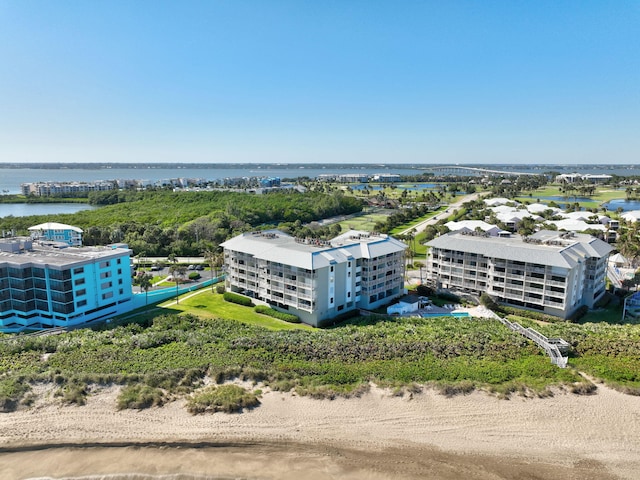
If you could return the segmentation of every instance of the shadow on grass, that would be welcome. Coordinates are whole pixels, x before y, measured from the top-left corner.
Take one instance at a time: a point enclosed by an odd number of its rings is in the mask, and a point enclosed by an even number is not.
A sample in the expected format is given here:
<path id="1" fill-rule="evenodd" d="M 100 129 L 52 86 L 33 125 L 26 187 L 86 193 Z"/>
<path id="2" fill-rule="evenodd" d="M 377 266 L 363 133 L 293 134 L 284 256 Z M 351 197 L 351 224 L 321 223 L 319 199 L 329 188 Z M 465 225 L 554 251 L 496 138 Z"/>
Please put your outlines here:
<path id="1" fill-rule="evenodd" d="M 92 327 L 95 330 L 105 330 L 112 329 L 129 324 L 136 323 L 146 327 L 151 325 L 153 319 L 160 316 L 168 314 L 178 314 L 183 312 L 176 308 L 168 307 L 164 307 L 157 305 L 150 305 L 138 309 L 121 316 L 115 317 Z"/>

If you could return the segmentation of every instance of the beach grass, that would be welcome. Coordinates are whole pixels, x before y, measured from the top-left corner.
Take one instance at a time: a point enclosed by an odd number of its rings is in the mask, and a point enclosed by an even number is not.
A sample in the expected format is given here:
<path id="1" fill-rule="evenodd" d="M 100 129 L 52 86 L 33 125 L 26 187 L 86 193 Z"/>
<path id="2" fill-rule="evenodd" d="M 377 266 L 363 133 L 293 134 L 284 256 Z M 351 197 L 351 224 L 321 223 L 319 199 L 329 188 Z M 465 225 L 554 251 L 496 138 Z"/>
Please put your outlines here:
<path id="1" fill-rule="evenodd" d="M 256 394 L 247 390 L 239 385 L 227 384 L 228 385 L 210 386 L 193 394 L 188 400 L 187 405 L 187 410 L 193 414 L 199 414 L 207 412 L 221 412 L 232 413 L 241 412 L 245 409 L 253 408 L 261 403 Z"/>

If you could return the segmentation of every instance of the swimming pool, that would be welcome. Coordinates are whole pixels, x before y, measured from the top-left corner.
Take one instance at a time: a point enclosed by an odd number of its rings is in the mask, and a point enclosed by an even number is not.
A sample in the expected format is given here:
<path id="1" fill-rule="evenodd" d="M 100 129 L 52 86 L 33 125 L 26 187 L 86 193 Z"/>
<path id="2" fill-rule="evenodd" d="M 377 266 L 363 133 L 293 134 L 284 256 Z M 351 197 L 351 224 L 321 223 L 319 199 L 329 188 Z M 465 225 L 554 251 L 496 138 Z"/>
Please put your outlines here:
<path id="1" fill-rule="evenodd" d="M 423 313 L 420 315 L 424 318 L 432 318 L 439 317 L 448 316 L 456 318 L 466 318 L 471 316 L 468 312 L 443 312 L 439 313 L 433 312 L 435 313 Z"/>

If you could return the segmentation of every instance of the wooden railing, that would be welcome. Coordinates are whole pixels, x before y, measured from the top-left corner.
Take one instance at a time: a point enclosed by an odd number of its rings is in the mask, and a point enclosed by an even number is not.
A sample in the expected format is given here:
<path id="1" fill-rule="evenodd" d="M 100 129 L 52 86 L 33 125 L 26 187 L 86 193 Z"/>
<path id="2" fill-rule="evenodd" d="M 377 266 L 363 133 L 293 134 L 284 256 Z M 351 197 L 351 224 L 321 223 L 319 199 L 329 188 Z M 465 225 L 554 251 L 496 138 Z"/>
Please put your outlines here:
<path id="1" fill-rule="evenodd" d="M 510 329 L 524 336 L 537 344 L 540 348 L 544 349 L 547 354 L 550 358 L 552 363 L 561 368 L 566 368 L 568 360 L 568 356 L 563 353 L 560 349 L 561 346 L 563 349 L 568 350 L 568 343 L 561 339 L 551 339 L 531 328 L 526 328 L 515 322 L 512 322 L 493 313 L 492 317 L 497 320 Z"/>

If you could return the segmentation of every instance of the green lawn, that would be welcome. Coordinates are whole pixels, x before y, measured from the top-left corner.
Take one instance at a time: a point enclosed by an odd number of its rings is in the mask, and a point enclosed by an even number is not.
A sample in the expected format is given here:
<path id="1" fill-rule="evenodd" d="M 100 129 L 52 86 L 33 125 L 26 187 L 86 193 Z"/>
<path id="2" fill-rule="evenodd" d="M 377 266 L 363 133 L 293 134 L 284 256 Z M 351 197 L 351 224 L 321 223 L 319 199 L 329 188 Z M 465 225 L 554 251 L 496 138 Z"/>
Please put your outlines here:
<path id="1" fill-rule="evenodd" d="M 582 207 L 590 209 L 597 208 L 603 203 L 607 202 L 613 199 L 626 198 L 626 194 L 623 188 L 617 190 L 610 186 L 598 186 L 594 195 L 590 197 L 591 201 L 582 201 L 578 202 Z M 564 196 L 558 185 L 549 185 L 530 192 L 524 192 L 524 195 L 517 197 L 516 200 L 520 202 L 533 202 L 540 198 L 541 203 L 548 203 L 549 201 L 540 197 L 555 196 Z M 583 196 L 576 192 L 572 192 L 571 195 L 566 196 L 566 200 L 555 201 L 557 203 L 575 203 L 575 196 Z"/>
<path id="2" fill-rule="evenodd" d="M 183 295 L 190 298 L 181 298 L 179 304 L 174 304 L 175 298 L 157 305 L 160 310 L 171 310 L 160 313 L 174 313 L 179 312 L 185 314 L 189 313 L 204 318 L 219 318 L 239 321 L 243 323 L 262 326 L 274 330 L 307 329 L 313 328 L 303 324 L 294 324 L 286 322 L 264 315 L 258 314 L 251 308 L 224 301 L 223 296 L 217 293 L 212 293 L 208 286 L 206 289 L 199 290 L 195 296 Z"/>
<path id="3" fill-rule="evenodd" d="M 392 229 L 390 233 L 391 235 L 395 235 L 407 229 L 414 227 L 420 223 L 436 215 L 442 211 L 446 210 L 446 207 L 442 207 L 437 210 L 431 212 L 410 222 L 408 222 Z"/>
<path id="4" fill-rule="evenodd" d="M 356 230 L 366 231 L 370 232 L 374 230 L 374 225 L 378 222 L 384 222 L 389 214 L 377 212 L 359 216 L 343 221 L 339 223 L 343 232 L 351 229 Z"/>
<path id="5" fill-rule="evenodd" d="M 623 305 L 616 305 L 610 304 L 603 308 L 589 311 L 584 317 L 580 319 L 579 323 L 585 324 L 586 323 L 599 323 L 618 324 L 622 323 L 622 319 Z"/>

